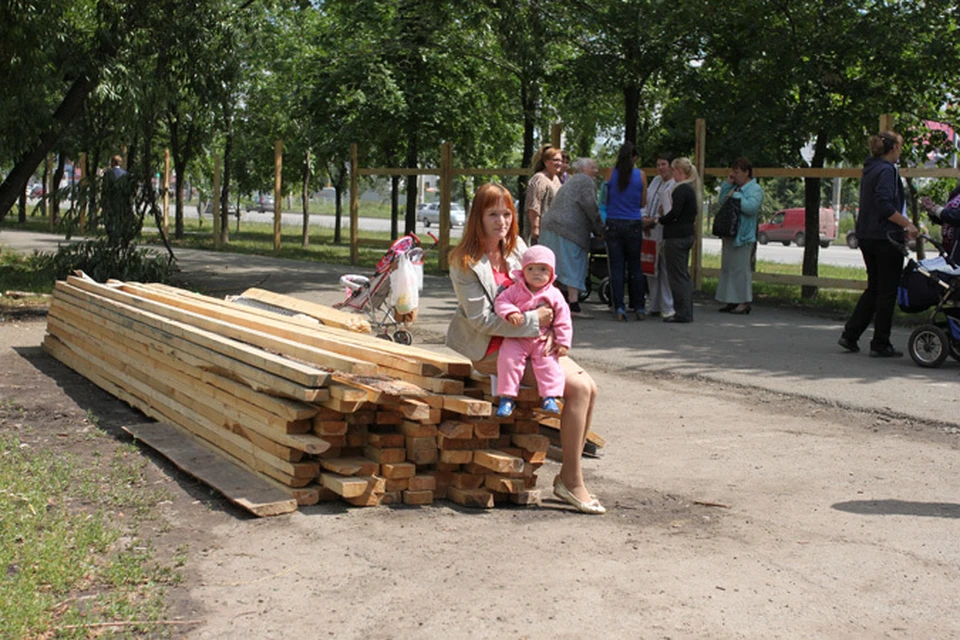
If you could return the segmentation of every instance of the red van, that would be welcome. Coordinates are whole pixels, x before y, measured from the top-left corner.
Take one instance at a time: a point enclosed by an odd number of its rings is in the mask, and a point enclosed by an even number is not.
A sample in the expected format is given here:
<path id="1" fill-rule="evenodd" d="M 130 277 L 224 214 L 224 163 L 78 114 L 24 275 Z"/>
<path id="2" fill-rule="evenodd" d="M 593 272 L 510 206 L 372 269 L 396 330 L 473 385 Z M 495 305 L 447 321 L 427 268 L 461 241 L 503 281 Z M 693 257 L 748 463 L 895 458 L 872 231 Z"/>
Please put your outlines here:
<path id="1" fill-rule="evenodd" d="M 789 246 L 793 242 L 800 247 L 804 246 L 805 238 L 805 208 L 790 208 L 778 211 L 769 222 L 758 225 L 757 240 L 759 244 L 766 244 L 770 242 L 781 242 L 785 246 Z M 838 228 L 838 220 L 833 210 L 829 208 L 820 208 L 820 217 L 819 240 L 821 247 L 826 248 L 837 238 Z"/>

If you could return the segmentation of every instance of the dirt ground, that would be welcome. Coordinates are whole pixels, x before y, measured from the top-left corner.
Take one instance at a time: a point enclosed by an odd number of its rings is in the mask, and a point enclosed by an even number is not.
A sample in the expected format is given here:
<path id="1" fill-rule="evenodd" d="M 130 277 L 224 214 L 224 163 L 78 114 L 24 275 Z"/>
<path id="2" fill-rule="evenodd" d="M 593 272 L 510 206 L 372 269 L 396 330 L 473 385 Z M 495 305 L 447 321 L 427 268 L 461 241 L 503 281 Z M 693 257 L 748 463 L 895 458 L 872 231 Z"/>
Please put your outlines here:
<path id="1" fill-rule="evenodd" d="M 474 511 L 442 501 L 430 507 L 349 508 L 335 503 L 306 508 L 292 515 L 256 520 L 145 449 L 149 481 L 170 494 L 152 533 L 161 558 L 186 544 L 188 552 L 183 584 L 170 591 L 170 619 L 201 621 L 169 631 L 174 638 L 584 638 L 762 638 L 841 637 L 874 638 L 960 637 L 955 595 L 960 587 L 960 439 L 955 428 L 843 409 L 775 393 L 686 378 L 611 370 L 588 366 L 603 390 L 594 428 L 609 441 L 600 458 L 584 460 L 589 485 L 610 511 L 603 517 L 580 516 L 545 492 L 542 506 Z M 0 321 L 0 396 L 4 428 L 29 429 L 34 442 L 87 454 L 125 439 L 120 427 L 144 418 L 44 354 L 39 347 L 46 326 L 42 316 Z M 558 465 L 549 462 L 539 473 L 542 487 L 549 487 Z M 89 429 L 103 429 L 111 438 L 83 438 Z"/>

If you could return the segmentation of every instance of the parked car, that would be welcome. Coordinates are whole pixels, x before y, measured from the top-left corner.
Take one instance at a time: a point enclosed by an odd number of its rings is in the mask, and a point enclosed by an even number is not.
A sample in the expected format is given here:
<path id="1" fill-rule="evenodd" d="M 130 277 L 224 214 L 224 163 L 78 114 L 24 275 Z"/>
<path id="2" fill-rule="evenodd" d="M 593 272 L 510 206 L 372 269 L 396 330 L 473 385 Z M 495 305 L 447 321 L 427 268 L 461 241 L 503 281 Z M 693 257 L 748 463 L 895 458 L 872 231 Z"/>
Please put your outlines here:
<path id="1" fill-rule="evenodd" d="M 213 201 L 208 201 L 204 206 L 204 215 L 213 215 Z M 233 207 L 228 207 L 228 215 L 235 216 L 239 218 L 240 214 L 239 208 Z"/>
<path id="2" fill-rule="evenodd" d="M 439 224 L 440 218 L 440 207 L 439 203 L 426 203 L 418 206 L 417 213 L 417 218 L 423 223 L 425 227 L 429 227 L 433 224 Z M 466 217 L 466 212 L 463 206 L 457 203 L 451 203 L 450 208 L 450 220 L 451 226 L 464 226 Z"/>
<path id="3" fill-rule="evenodd" d="M 792 242 L 801 248 L 805 244 L 805 208 L 790 208 L 778 211 L 769 222 L 758 225 L 757 238 L 758 243 L 764 245 L 770 242 L 780 242 L 785 246 L 789 246 Z M 829 208 L 820 208 L 819 242 L 821 247 L 826 248 L 837 238 L 838 230 L 838 221 L 833 210 Z"/>
<path id="4" fill-rule="evenodd" d="M 32 199 L 38 199 L 43 197 L 45 192 L 44 187 L 41 183 L 36 183 L 28 186 L 28 197 Z"/>
<path id="5" fill-rule="evenodd" d="M 256 211 L 261 213 L 268 212 L 274 212 L 275 202 L 273 195 L 264 195 L 253 198 L 255 199 L 245 207 L 247 212 Z"/>

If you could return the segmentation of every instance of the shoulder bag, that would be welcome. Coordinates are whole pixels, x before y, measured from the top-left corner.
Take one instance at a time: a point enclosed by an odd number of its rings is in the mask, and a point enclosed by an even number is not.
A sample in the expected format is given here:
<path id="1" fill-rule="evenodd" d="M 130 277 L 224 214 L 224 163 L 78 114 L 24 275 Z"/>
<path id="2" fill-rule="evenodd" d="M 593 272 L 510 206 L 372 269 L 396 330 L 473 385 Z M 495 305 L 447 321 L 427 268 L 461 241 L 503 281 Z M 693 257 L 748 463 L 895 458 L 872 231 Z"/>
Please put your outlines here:
<path id="1" fill-rule="evenodd" d="M 736 237 L 739 225 L 740 213 L 740 200 L 735 198 L 731 194 L 723 203 L 713 219 L 712 234 L 722 238 L 727 237 L 731 238 Z"/>

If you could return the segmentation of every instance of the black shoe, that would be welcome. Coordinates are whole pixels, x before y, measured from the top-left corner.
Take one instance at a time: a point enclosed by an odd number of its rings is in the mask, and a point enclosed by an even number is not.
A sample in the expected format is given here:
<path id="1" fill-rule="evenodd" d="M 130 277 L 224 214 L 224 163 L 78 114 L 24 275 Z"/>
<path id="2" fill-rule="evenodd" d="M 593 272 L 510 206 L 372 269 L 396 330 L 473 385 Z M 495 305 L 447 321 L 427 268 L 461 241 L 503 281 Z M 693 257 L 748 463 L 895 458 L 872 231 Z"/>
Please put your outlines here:
<path id="1" fill-rule="evenodd" d="M 884 345 L 886 346 L 875 348 L 871 347 L 870 357 L 887 358 L 898 358 L 903 356 L 903 353 L 897 350 L 891 345 Z"/>
<path id="2" fill-rule="evenodd" d="M 569 303 L 569 306 L 571 313 L 579 313 L 582 311 L 581 308 L 579 301 Z"/>
<path id="3" fill-rule="evenodd" d="M 724 306 L 718 309 L 719 312 L 724 313 L 729 313 L 739 305 L 736 303 L 732 303 Z"/>
<path id="4" fill-rule="evenodd" d="M 847 351 L 852 353 L 856 353 L 860 351 L 860 349 L 856 341 L 851 340 L 842 335 L 837 344 Z"/>
<path id="5" fill-rule="evenodd" d="M 675 314 L 673 315 L 662 319 L 664 323 L 689 323 L 693 321 L 689 319 L 680 318 Z"/>

